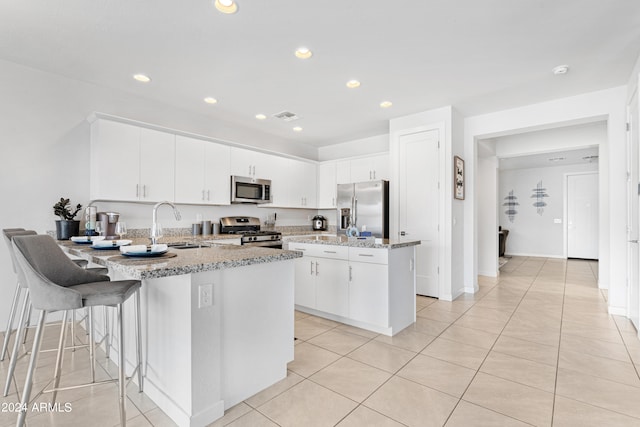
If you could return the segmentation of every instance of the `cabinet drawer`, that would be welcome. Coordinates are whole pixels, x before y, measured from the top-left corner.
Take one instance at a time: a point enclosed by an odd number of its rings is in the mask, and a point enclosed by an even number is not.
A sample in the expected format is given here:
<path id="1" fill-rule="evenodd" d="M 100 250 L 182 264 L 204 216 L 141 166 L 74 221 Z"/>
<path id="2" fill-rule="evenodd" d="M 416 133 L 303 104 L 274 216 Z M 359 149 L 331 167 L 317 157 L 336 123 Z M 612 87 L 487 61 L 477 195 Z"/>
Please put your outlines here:
<path id="1" fill-rule="evenodd" d="M 295 250 L 302 251 L 305 256 L 310 256 L 333 259 L 344 260 L 348 260 L 348 246 L 338 246 L 319 244 L 291 243 L 289 243 L 289 250 Z"/>
<path id="2" fill-rule="evenodd" d="M 349 260 L 352 262 L 363 262 L 379 264 L 388 264 L 388 250 L 386 249 L 361 248 L 357 247 L 349 247 Z"/>

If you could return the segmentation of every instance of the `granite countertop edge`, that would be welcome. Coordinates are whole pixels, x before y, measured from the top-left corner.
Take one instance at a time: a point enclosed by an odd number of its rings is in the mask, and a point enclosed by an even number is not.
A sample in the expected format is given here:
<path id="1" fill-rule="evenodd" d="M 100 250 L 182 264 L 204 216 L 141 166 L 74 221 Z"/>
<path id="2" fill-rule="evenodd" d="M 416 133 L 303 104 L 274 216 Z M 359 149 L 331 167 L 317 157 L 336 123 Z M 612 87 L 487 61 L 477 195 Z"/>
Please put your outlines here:
<path id="1" fill-rule="evenodd" d="M 338 246 L 343 246 L 363 248 L 388 249 L 395 249 L 404 247 L 420 245 L 422 241 L 418 240 L 402 241 L 393 241 L 385 238 L 381 244 L 371 240 L 349 240 L 345 237 L 332 235 L 323 235 L 324 239 L 319 240 L 314 237 L 299 236 L 283 237 L 285 242 Z"/>

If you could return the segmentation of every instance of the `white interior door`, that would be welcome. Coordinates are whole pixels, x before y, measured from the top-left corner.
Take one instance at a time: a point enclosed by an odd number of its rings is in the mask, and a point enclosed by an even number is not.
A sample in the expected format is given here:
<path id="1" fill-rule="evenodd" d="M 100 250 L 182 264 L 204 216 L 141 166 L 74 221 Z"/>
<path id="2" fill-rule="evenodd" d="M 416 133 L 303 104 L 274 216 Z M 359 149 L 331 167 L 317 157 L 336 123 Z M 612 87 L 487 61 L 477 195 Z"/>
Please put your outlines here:
<path id="1" fill-rule="evenodd" d="M 416 288 L 417 294 L 426 296 L 439 297 L 439 216 L 440 209 L 439 170 L 439 130 L 431 130 L 413 134 L 401 136 L 399 142 L 400 153 L 399 158 L 399 221 L 400 239 L 421 240 L 422 244 L 416 247 Z"/>
<path id="2" fill-rule="evenodd" d="M 567 254 L 568 258 L 598 259 L 598 211 L 599 207 L 598 200 L 598 173 L 567 175 Z"/>
<path id="3" fill-rule="evenodd" d="M 628 316 L 636 328 L 639 329 L 640 318 L 640 253 L 638 241 L 639 237 L 640 220 L 639 209 L 639 154 L 638 109 L 638 99 L 636 91 L 628 107 L 628 114 L 629 130 L 627 143 L 628 177 L 627 189 L 628 195 L 627 248 L 628 258 Z"/>

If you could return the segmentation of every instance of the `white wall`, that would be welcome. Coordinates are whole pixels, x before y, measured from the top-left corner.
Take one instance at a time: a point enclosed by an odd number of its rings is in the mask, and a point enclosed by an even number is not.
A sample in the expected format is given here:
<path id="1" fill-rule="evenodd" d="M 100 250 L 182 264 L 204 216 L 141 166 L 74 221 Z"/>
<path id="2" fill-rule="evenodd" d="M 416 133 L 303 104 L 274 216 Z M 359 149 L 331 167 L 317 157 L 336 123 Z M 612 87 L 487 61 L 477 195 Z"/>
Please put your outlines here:
<path id="1" fill-rule="evenodd" d="M 496 205 L 499 204 L 498 193 L 498 159 L 494 156 L 477 157 L 477 190 L 476 197 L 478 201 L 478 224 L 483 224 L 478 229 L 478 274 L 485 276 L 494 277 L 498 276 L 498 255 L 497 248 L 498 240 L 496 223 L 497 219 Z"/>
<path id="2" fill-rule="evenodd" d="M 599 121 L 590 123 L 543 130 L 513 135 L 504 136 L 496 139 L 496 156 L 501 158 L 575 149 L 593 146 L 598 146 L 606 142 L 607 134 L 607 125 L 606 121 Z"/>
<path id="3" fill-rule="evenodd" d="M 465 292 L 464 267 L 465 260 L 464 245 L 464 207 L 465 201 L 453 200 L 453 155 L 461 155 L 464 159 L 462 120 L 456 111 L 450 106 L 397 118 L 390 120 L 390 164 L 391 168 L 390 213 L 390 236 L 396 236 L 398 232 L 398 189 L 397 184 L 399 157 L 398 145 L 400 136 L 404 134 L 437 128 L 441 131 L 440 139 L 441 158 L 443 165 L 440 175 L 440 183 L 443 190 L 440 200 L 442 224 L 441 238 L 442 256 L 440 260 L 440 279 L 441 283 L 440 298 L 447 300 L 453 299 Z M 470 177 L 468 174 L 465 181 L 469 182 Z"/>
<path id="4" fill-rule="evenodd" d="M 506 245 L 506 255 L 552 257 L 561 258 L 565 256 L 564 237 L 565 227 L 564 220 L 565 174 L 599 170 L 596 162 L 585 164 L 538 168 L 507 170 L 501 170 L 499 174 L 499 224 L 504 229 L 509 230 Z M 536 208 L 533 204 L 537 199 L 531 197 L 534 189 L 541 180 L 548 196 L 542 200 L 547 204 L 540 215 Z M 502 206 L 503 202 L 511 190 L 518 199 L 517 213 L 513 218 L 513 222 L 505 213 L 506 207 Z M 593 188 L 596 194 L 599 189 Z M 554 222 L 557 218 L 561 223 Z"/>
<path id="5" fill-rule="evenodd" d="M 345 142 L 318 148 L 318 161 L 324 161 L 333 160 L 370 154 L 385 153 L 389 151 L 389 133 L 381 135 Z"/>
<path id="6" fill-rule="evenodd" d="M 609 308 L 612 313 L 626 314 L 626 193 L 625 127 L 626 119 L 625 108 L 626 86 L 614 88 L 478 116 L 465 118 L 465 154 L 475 157 L 477 142 L 482 139 L 540 129 L 606 120 L 607 124 L 607 142 L 600 145 L 600 221 L 599 252 L 601 256 L 599 266 L 599 280 L 600 286 L 609 288 Z M 475 183 L 476 169 L 474 163 L 470 161 L 466 171 L 474 178 L 468 181 L 469 199 L 465 205 L 465 241 L 474 243 L 465 247 L 465 257 L 468 261 L 465 265 L 465 280 L 470 281 L 467 286 L 477 286 L 478 259 L 477 216 L 477 206 L 479 202 Z"/>

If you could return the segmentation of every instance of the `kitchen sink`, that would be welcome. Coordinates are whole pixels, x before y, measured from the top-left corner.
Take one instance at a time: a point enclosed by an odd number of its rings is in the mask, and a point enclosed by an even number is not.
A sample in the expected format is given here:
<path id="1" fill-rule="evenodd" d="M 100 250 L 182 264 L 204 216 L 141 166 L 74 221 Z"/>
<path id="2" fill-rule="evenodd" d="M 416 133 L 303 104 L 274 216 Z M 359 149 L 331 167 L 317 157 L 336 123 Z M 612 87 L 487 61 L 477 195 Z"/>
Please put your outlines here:
<path id="1" fill-rule="evenodd" d="M 201 243 L 183 242 L 173 242 L 175 243 L 170 243 L 167 245 L 169 248 L 178 249 L 189 249 L 205 247 L 209 247 L 211 245 Z"/>

